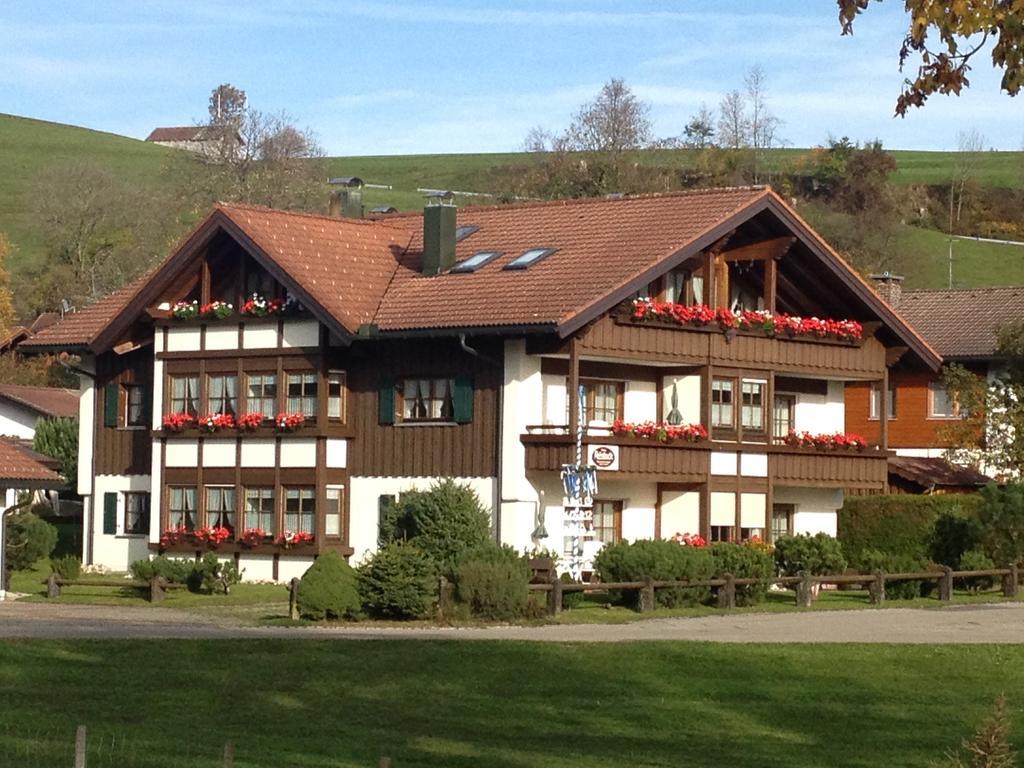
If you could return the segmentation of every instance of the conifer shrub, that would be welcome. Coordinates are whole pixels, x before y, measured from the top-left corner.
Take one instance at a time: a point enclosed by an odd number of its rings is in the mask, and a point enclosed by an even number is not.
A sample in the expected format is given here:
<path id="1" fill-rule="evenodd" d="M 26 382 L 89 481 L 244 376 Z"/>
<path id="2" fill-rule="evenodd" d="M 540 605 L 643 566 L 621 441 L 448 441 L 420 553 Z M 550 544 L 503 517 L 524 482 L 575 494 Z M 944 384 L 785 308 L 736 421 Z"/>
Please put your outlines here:
<path id="1" fill-rule="evenodd" d="M 774 556 L 777 568 L 784 576 L 796 576 L 803 570 L 815 575 L 826 575 L 841 574 L 846 568 L 847 562 L 841 545 L 836 539 L 824 533 L 819 533 L 813 536 L 806 534 L 781 536 L 775 542 Z"/>
<path id="2" fill-rule="evenodd" d="M 634 582 L 649 577 L 657 581 L 706 580 L 711 578 L 715 567 L 713 559 L 707 548 L 684 546 L 669 540 L 639 540 L 632 542 L 622 541 L 604 546 L 596 556 L 594 562 L 595 569 L 602 582 Z M 675 607 L 698 604 L 709 600 L 711 595 L 710 588 L 661 588 L 655 590 L 656 605 L 667 607 Z M 610 590 L 610 598 L 616 603 L 638 608 L 640 603 L 640 590 Z"/>
<path id="3" fill-rule="evenodd" d="M 298 602 L 300 614 L 303 618 L 318 620 L 330 618 L 337 619 L 354 617 L 359 613 L 360 603 L 356 574 L 349 564 L 337 552 L 328 552 L 319 556 L 298 582 Z"/>
<path id="4" fill-rule="evenodd" d="M 65 556 L 51 559 L 51 571 L 60 578 L 66 580 L 75 580 L 79 578 L 81 574 L 81 561 L 77 556 L 71 555 L 63 555 Z"/>
<path id="5" fill-rule="evenodd" d="M 530 571 L 527 558 L 518 555 L 512 548 L 491 544 L 468 552 L 460 559 L 455 576 L 458 599 L 468 606 L 473 616 L 489 620 L 508 621 L 523 617 L 527 609 Z"/>
<path id="6" fill-rule="evenodd" d="M 438 571 L 432 559 L 415 545 L 401 542 L 393 542 L 379 550 L 358 569 L 358 592 L 363 610 L 372 617 L 391 619 L 414 619 L 427 617 L 431 614 L 438 591 Z"/>

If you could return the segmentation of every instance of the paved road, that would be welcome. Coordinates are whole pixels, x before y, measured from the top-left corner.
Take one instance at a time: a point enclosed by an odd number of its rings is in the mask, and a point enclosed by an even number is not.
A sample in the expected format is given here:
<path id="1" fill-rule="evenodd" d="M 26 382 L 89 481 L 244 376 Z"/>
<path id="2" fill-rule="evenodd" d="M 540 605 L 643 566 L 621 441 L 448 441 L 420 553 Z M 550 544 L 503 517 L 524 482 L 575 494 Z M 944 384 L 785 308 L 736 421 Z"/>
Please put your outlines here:
<path id="1" fill-rule="evenodd" d="M 508 640 L 562 642 L 606 642 L 680 640 L 747 643 L 842 642 L 920 644 L 951 643 L 1019 643 L 1024 641 L 1024 603 L 954 606 L 941 609 L 904 609 L 829 611 L 806 613 L 722 615 L 696 618 L 676 618 L 644 620 L 622 625 L 556 625 L 531 627 L 449 628 L 317 627 L 292 628 L 256 627 L 173 609 L 146 607 L 123 607 L 7 602 L 0 603 L 0 638 L 13 639 L 172 639 L 263 638 L 286 639 L 391 639 Z"/>

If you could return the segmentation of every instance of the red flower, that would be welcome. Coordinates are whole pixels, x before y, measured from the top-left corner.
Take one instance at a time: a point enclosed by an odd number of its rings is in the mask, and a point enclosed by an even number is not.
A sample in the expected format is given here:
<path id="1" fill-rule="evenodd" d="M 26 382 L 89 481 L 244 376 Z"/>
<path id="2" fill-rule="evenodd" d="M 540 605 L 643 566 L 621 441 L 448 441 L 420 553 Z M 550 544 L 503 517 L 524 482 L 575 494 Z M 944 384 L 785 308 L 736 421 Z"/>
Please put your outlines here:
<path id="1" fill-rule="evenodd" d="M 208 432 L 214 432 L 220 429 L 228 429 L 236 427 L 234 415 L 225 413 L 211 414 L 201 417 L 198 421 L 199 428 Z"/>
<path id="2" fill-rule="evenodd" d="M 171 431 L 180 431 L 186 427 L 194 424 L 196 420 L 195 417 L 187 413 L 172 413 L 165 416 L 162 423 L 164 429 Z"/>
<path id="3" fill-rule="evenodd" d="M 256 527 L 243 530 L 240 536 L 242 543 L 250 547 L 254 547 L 263 543 L 268 535 L 264 529 Z"/>
<path id="4" fill-rule="evenodd" d="M 265 419 L 264 414 L 257 412 L 243 414 L 237 420 L 237 428 L 245 430 L 253 430 L 259 428 L 263 423 Z"/>
<path id="5" fill-rule="evenodd" d="M 304 426 L 306 419 L 303 413 L 279 413 L 275 419 L 275 423 L 278 429 L 289 431 L 297 429 Z"/>
<path id="6" fill-rule="evenodd" d="M 188 529 L 183 525 L 166 529 L 161 535 L 160 540 L 160 548 L 165 549 L 177 543 L 188 534 Z"/>

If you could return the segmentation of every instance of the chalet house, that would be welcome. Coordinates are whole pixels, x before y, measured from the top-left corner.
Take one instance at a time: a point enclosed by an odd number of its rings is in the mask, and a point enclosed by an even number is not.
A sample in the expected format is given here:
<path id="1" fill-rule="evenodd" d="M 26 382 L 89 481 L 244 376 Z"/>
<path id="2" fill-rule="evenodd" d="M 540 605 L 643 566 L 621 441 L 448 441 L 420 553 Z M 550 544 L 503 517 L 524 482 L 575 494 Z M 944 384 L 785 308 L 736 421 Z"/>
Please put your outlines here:
<path id="1" fill-rule="evenodd" d="M 989 380 L 1001 372 L 1002 362 L 997 353 L 998 329 L 1009 320 L 1024 316 L 1024 287 L 905 291 L 901 289 L 902 276 L 887 274 L 874 276 L 881 294 L 929 343 L 949 363 L 956 363 Z M 990 479 L 984 475 L 969 469 L 950 466 L 944 457 L 950 445 L 946 426 L 960 418 L 956 404 L 945 388 L 940 373 L 896 365 L 888 382 L 888 444 L 897 454 L 890 462 L 893 473 L 893 490 L 913 490 L 916 485 L 929 492 L 975 490 Z M 877 385 L 858 382 L 847 387 L 847 426 L 871 440 L 877 440 L 880 434 L 879 389 Z"/>
<path id="2" fill-rule="evenodd" d="M 54 387 L 0 384 L 0 435 L 25 439 L 33 439 L 38 421 L 43 418 L 60 417 L 78 417 L 79 394 L 76 390 Z"/>
<path id="3" fill-rule="evenodd" d="M 564 549 L 562 466 L 573 463 L 577 430 L 584 432 L 584 461 L 598 466 L 599 486 L 585 548 L 590 555 L 605 542 L 697 532 L 712 540 L 771 539 L 785 532 L 833 532 L 845 489 L 882 492 L 886 487 L 889 430 L 885 407 L 869 447 L 845 435 L 848 384 L 886 385 L 892 365 L 924 377 L 934 375 L 942 360 L 777 194 L 766 188 L 738 188 L 663 195 L 466 208 L 434 203 L 416 215 L 393 214 L 382 220 L 352 220 L 225 204 L 218 205 L 166 261 L 146 276 L 27 341 L 37 351 L 69 351 L 81 356 L 79 491 L 88 499 L 84 560 L 119 568 L 156 551 L 191 555 L 210 547 L 238 561 L 248 579 L 286 579 L 303 572 L 317 553 L 335 550 L 358 562 L 377 547 L 380 506 L 396 496 L 449 476 L 471 486 L 491 511 L 496 538 L 521 550 L 534 545 Z M 583 413 L 573 406 L 582 387 Z"/>
<path id="4" fill-rule="evenodd" d="M 145 141 L 192 152 L 209 157 L 216 157 L 222 155 L 221 134 L 205 126 L 183 126 L 181 127 L 159 127 L 152 130 Z M 240 135 L 235 134 L 236 143 L 240 146 L 243 142 Z"/>

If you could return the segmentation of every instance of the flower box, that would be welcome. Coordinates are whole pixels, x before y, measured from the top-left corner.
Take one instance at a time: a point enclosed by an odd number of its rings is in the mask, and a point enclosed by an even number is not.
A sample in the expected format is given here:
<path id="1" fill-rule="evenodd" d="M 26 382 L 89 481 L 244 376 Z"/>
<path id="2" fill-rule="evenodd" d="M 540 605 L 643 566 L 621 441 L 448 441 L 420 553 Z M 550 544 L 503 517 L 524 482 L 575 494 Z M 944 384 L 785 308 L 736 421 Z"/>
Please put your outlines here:
<path id="1" fill-rule="evenodd" d="M 241 305 L 241 314 L 253 317 L 264 317 L 284 315 L 289 313 L 296 306 L 291 298 L 285 299 L 268 299 L 258 293 L 254 293 Z"/>
<path id="2" fill-rule="evenodd" d="M 278 430 L 290 432 L 300 429 L 306 423 L 306 418 L 304 414 L 300 413 L 280 413 L 275 418 L 275 424 Z"/>
<path id="3" fill-rule="evenodd" d="M 850 433 L 822 433 L 798 432 L 791 430 L 787 436 L 783 438 L 784 444 L 793 447 L 808 447 L 823 451 L 862 451 L 867 448 L 867 442 L 862 436 Z"/>
<path id="4" fill-rule="evenodd" d="M 627 423 L 622 420 L 616 420 L 612 425 L 612 433 L 618 436 L 631 436 L 649 439 L 664 443 L 676 440 L 681 440 L 689 442 L 698 442 L 708 439 L 708 432 L 702 424 L 673 425 L 662 422 Z"/>
<path id="5" fill-rule="evenodd" d="M 195 425 L 196 419 L 193 415 L 186 413 L 171 413 L 164 417 L 162 423 L 163 429 L 170 432 L 180 432 L 187 428 Z"/>
<path id="6" fill-rule="evenodd" d="M 285 548 L 290 548 L 301 545 L 308 544 L 312 544 L 314 540 L 313 534 L 306 532 L 295 532 L 286 530 L 278 537 L 274 541 L 274 543 Z"/>
<path id="7" fill-rule="evenodd" d="M 174 304 L 170 311 L 170 316 L 177 320 L 191 320 L 198 317 L 200 311 L 198 301 L 187 302 L 183 301 L 179 301 Z"/>
<path id="8" fill-rule="evenodd" d="M 256 547 L 271 541 L 272 537 L 263 528 L 250 528 L 242 531 L 240 538 L 241 543 L 250 548 Z"/>
<path id="9" fill-rule="evenodd" d="M 161 549 L 167 549 L 179 543 L 189 535 L 189 531 L 184 525 L 165 529 L 160 538 L 160 545 Z"/>
<path id="10" fill-rule="evenodd" d="M 237 419 L 237 428 L 241 431 L 253 431 L 259 428 L 264 424 L 266 418 L 263 413 L 256 412 L 244 414 Z"/>
<path id="11" fill-rule="evenodd" d="M 209 414 L 198 419 L 197 424 L 201 430 L 209 433 L 213 433 L 223 429 L 233 429 L 236 425 L 233 415 L 221 413 L 222 414 Z"/>
<path id="12" fill-rule="evenodd" d="M 229 303 L 220 301 L 214 301 L 199 307 L 198 314 L 200 318 L 222 320 L 231 316 L 234 312 L 233 305 Z"/>
<path id="13" fill-rule="evenodd" d="M 210 525 L 193 531 L 193 536 L 197 543 L 205 543 L 211 547 L 215 548 L 232 538 L 232 532 L 228 528 L 221 526 L 210 527 Z"/>

